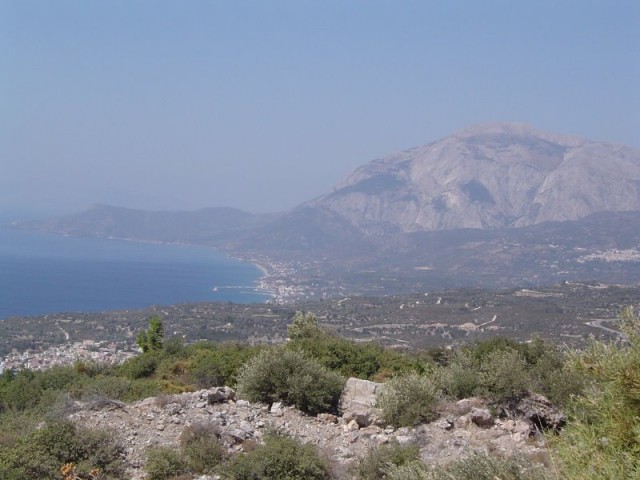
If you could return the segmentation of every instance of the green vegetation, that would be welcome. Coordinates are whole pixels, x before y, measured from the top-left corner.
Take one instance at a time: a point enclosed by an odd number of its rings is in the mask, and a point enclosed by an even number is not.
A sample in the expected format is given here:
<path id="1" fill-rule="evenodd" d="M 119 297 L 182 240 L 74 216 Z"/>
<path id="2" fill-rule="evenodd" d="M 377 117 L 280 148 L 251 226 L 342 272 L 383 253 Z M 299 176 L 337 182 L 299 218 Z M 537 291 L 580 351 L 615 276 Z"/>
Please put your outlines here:
<path id="1" fill-rule="evenodd" d="M 583 376 L 564 361 L 565 357 L 555 345 L 536 336 L 530 343 L 520 343 L 501 337 L 496 337 L 457 350 L 445 361 L 446 365 L 438 372 L 444 393 L 450 397 L 459 399 L 476 395 L 481 395 L 497 402 L 503 401 L 529 391 L 541 393 L 560 406 L 566 405 L 572 396 L 581 392 L 583 387 Z"/>
<path id="2" fill-rule="evenodd" d="M 222 463 L 226 456 L 226 452 L 218 439 L 217 430 L 210 424 L 195 424 L 186 428 L 182 433 L 180 440 L 181 445 L 186 464 L 189 470 L 197 474 L 209 474 L 214 473 L 216 467 Z"/>
<path id="3" fill-rule="evenodd" d="M 251 401 L 259 401 L 271 404 L 280 401 L 287 405 L 293 405 L 302 411 L 313 415 L 322 412 L 337 412 L 338 402 L 346 379 L 324 367 L 314 360 L 306 358 L 303 353 L 286 349 L 281 347 L 277 347 L 262 352 L 245 364 L 241 369 L 238 376 L 237 390 L 240 395 Z"/>
<path id="4" fill-rule="evenodd" d="M 573 357 L 574 366 L 583 372 L 589 380 L 589 387 L 584 395 L 576 398 L 570 405 L 571 420 L 561 436 L 551 442 L 560 461 L 562 478 L 573 480 L 640 478 L 640 315 L 629 307 L 621 314 L 622 328 L 629 338 L 626 345 L 596 343 L 587 350 Z"/>
<path id="5" fill-rule="evenodd" d="M 163 346 L 165 333 L 163 324 L 161 318 L 157 315 L 152 315 L 148 320 L 148 329 L 139 333 L 136 339 L 136 341 L 143 353 L 162 350 Z"/>
<path id="6" fill-rule="evenodd" d="M 360 460 L 356 468 L 357 480 L 383 480 L 388 478 L 387 472 L 390 468 L 403 466 L 418 461 L 419 453 L 419 448 L 414 445 L 400 445 L 397 441 L 374 448 L 368 454 L 368 455 Z"/>
<path id="7" fill-rule="evenodd" d="M 565 409 L 570 418 L 563 432 L 548 439 L 555 468 L 553 476 L 518 459 L 476 456 L 441 467 L 428 468 L 418 461 L 416 448 L 392 444 L 378 448 L 356 466 L 354 473 L 362 480 L 381 478 L 393 480 L 449 478 L 454 479 L 603 479 L 640 478 L 640 316 L 629 308 L 620 317 L 627 341 L 613 344 L 595 343 L 584 351 L 566 353 L 539 337 L 526 344 L 498 337 L 448 351 L 400 353 L 369 343 L 358 343 L 341 338 L 320 327 L 312 314 L 297 314 L 289 331 L 291 339 L 285 346 L 259 347 L 228 343 L 198 342 L 185 346 L 180 338 L 164 338 L 162 322 L 157 326 L 150 319 L 145 339 L 156 338 L 143 353 L 117 367 L 84 362 L 42 371 L 5 371 L 0 377 L 0 478 L 4 480 L 78 478 L 124 478 L 119 447 L 108 433 L 80 428 L 63 419 L 81 403 L 88 405 L 117 400 L 126 402 L 154 395 L 169 394 L 228 384 L 249 400 L 270 403 L 280 401 L 313 415 L 323 411 L 335 412 L 346 374 L 369 378 L 387 378 L 386 388 L 378 399 L 383 418 L 389 425 L 408 426 L 435 419 L 440 400 L 480 395 L 499 405 L 528 391 L 540 392 Z M 183 431 L 178 449 L 149 449 L 146 468 L 149 480 L 216 474 L 228 479 L 331 478 L 330 470 L 314 449 L 289 438 L 273 436 L 250 452 L 228 459 L 216 432 L 211 426 L 193 425 Z"/>
<path id="8" fill-rule="evenodd" d="M 382 345 L 371 342 L 360 343 L 340 337 L 318 326 L 317 318 L 310 313 L 297 312 L 288 330 L 288 334 L 291 341 L 287 344 L 287 348 L 304 352 L 308 357 L 312 358 L 325 367 L 338 372 L 345 377 L 355 377 L 380 381 L 404 371 L 413 370 L 421 372 L 431 367 L 433 362 L 428 355 L 406 355 L 390 349 L 385 349 Z"/>
<path id="9" fill-rule="evenodd" d="M 41 428 L 19 436 L 8 436 L 6 431 L 0 439 L 0 478 L 14 480 L 57 480 L 61 478 L 61 468 L 67 464 L 73 464 L 78 475 L 88 477 L 91 471 L 99 471 L 105 478 L 124 479 L 124 470 L 119 458 L 122 448 L 115 443 L 107 432 L 82 429 L 67 421 L 57 420 L 50 420 Z"/>
<path id="10" fill-rule="evenodd" d="M 148 480 L 168 480 L 184 475 L 189 479 L 194 474 L 199 475 L 215 473 L 225 460 L 225 452 L 217 437 L 215 428 L 207 424 L 195 424 L 185 428 L 181 436 L 179 449 L 168 447 L 151 447 L 147 449 L 147 461 L 145 465 Z"/>
<path id="11" fill-rule="evenodd" d="M 423 463 L 416 461 L 400 465 L 389 464 L 385 470 L 385 480 L 391 480 L 497 480 L 553 480 L 552 474 L 540 466 L 535 466 L 523 459 L 517 458 L 504 458 L 495 456 L 491 457 L 479 454 L 460 460 L 454 461 L 443 467 L 428 468 Z"/>
<path id="12" fill-rule="evenodd" d="M 294 439 L 283 436 L 268 436 L 264 445 L 259 446 L 247 454 L 234 457 L 224 470 L 223 478 L 230 480 L 331 480 L 331 476 L 328 463 L 320 457 L 314 447 L 310 445 L 304 445 Z"/>
<path id="13" fill-rule="evenodd" d="M 397 427 L 410 426 L 433 420 L 437 417 L 436 408 L 437 404 L 440 399 L 440 389 L 436 380 L 425 375 L 410 373 L 392 379 L 386 383 L 386 387 L 379 396 L 378 405 L 382 413 L 382 417 L 386 423 Z"/>

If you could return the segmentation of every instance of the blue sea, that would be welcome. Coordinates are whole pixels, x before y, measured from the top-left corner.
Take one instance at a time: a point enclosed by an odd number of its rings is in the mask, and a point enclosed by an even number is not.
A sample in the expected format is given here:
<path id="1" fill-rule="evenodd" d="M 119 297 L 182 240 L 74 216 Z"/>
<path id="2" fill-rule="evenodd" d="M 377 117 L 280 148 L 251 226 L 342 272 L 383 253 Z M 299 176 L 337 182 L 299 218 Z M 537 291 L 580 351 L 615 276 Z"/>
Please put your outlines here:
<path id="1" fill-rule="evenodd" d="M 135 309 L 149 306 L 201 301 L 228 301 L 236 303 L 266 302 L 271 296 L 256 287 L 262 273 L 255 265 L 234 260 L 214 250 L 201 247 L 167 244 L 141 243 L 106 239 L 76 238 L 4 229 L 0 229 L 0 318 L 64 312 L 91 312 L 120 309 Z"/>

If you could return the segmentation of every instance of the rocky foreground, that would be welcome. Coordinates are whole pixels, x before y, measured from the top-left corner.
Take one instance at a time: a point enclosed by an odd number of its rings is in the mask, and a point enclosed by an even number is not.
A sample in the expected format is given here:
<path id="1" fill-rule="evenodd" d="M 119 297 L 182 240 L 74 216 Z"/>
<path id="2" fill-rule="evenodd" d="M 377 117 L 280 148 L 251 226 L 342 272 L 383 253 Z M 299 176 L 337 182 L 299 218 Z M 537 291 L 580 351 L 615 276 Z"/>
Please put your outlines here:
<path id="1" fill-rule="evenodd" d="M 145 450 L 151 446 L 178 446 L 181 433 L 186 428 L 197 424 L 213 425 L 230 456 L 250 450 L 269 432 L 279 432 L 317 446 L 322 455 L 331 461 L 339 478 L 353 478 L 350 468 L 372 448 L 395 441 L 401 444 L 411 443 L 420 447 L 421 457 L 426 464 L 442 464 L 477 452 L 506 455 L 523 455 L 537 462 L 546 462 L 547 456 L 544 439 L 539 433 L 541 429 L 558 429 L 564 422 L 564 417 L 542 396 L 531 394 L 509 405 L 495 406 L 490 410 L 482 399 L 476 398 L 441 404 L 439 420 L 410 428 L 396 428 L 383 424 L 375 409 L 376 395 L 385 385 L 351 378 L 347 383 L 341 401 L 341 415 L 323 414 L 313 417 L 304 414 L 294 408 L 277 403 L 270 406 L 238 399 L 230 387 L 222 387 L 183 394 L 149 398 L 129 405 L 111 401 L 94 401 L 79 405 L 80 410 L 70 415 L 71 420 L 89 427 L 107 429 L 125 446 L 125 461 L 130 479 L 144 479 Z M 218 477 L 200 477 L 204 480 Z"/>

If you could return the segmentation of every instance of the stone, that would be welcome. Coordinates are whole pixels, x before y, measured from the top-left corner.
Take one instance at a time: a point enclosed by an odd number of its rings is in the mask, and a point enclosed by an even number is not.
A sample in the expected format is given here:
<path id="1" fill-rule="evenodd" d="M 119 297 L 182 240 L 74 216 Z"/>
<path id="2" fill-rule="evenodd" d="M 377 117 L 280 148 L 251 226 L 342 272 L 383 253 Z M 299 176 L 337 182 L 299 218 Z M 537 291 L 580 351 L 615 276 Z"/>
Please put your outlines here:
<path id="1" fill-rule="evenodd" d="M 494 422 L 494 418 L 492 414 L 487 409 L 477 408 L 472 408 L 470 415 L 471 422 L 478 426 L 482 428 L 488 428 L 492 426 Z"/>
<path id="2" fill-rule="evenodd" d="M 357 422 L 360 427 L 365 427 L 370 425 L 377 420 L 376 408 L 377 397 L 384 387 L 384 384 L 369 381 L 355 378 L 349 378 L 346 383 L 340 399 L 339 406 L 340 412 L 347 423 L 353 420 Z"/>
<path id="3" fill-rule="evenodd" d="M 216 387 L 210 391 L 207 397 L 208 403 L 212 405 L 219 403 L 227 402 L 236 399 L 236 395 L 234 390 L 229 387 Z"/>
<path id="4" fill-rule="evenodd" d="M 544 396 L 536 393 L 529 392 L 529 393 L 509 401 L 500 405 L 500 416 L 504 418 L 514 419 L 519 418 L 523 419 L 529 427 L 529 434 L 533 435 L 537 432 L 548 431 L 559 432 L 566 423 L 566 416 L 560 411 Z"/>
<path id="5" fill-rule="evenodd" d="M 183 411 L 183 409 L 181 405 L 177 403 L 169 403 L 164 407 L 165 411 L 166 412 L 170 415 L 177 415 Z"/>
<path id="6" fill-rule="evenodd" d="M 413 443 L 414 439 L 414 437 L 409 435 L 396 435 L 395 440 L 401 445 L 407 445 Z"/>
<path id="7" fill-rule="evenodd" d="M 531 393 L 521 399 L 515 409 L 516 413 L 522 416 L 531 426 L 532 430 L 547 431 L 551 431 L 558 432 L 566 423 L 566 416 L 556 408 L 552 404 L 547 398 L 539 394 Z"/>
<path id="8" fill-rule="evenodd" d="M 276 402 L 271 405 L 270 412 L 273 415 L 278 416 L 282 416 L 284 413 L 284 407 L 282 403 L 280 402 Z"/>
<path id="9" fill-rule="evenodd" d="M 356 420 L 351 420 L 346 426 L 346 431 L 356 431 L 360 428 Z"/>
<path id="10" fill-rule="evenodd" d="M 454 428 L 454 424 L 453 420 L 442 418 L 433 423 L 435 424 L 434 425 L 444 430 L 449 431 L 453 429 Z"/>
<path id="11" fill-rule="evenodd" d="M 334 424 L 338 422 L 338 420 L 337 416 L 332 414 L 326 413 L 321 413 L 317 415 L 317 419 L 322 422 L 325 423 L 329 423 Z"/>

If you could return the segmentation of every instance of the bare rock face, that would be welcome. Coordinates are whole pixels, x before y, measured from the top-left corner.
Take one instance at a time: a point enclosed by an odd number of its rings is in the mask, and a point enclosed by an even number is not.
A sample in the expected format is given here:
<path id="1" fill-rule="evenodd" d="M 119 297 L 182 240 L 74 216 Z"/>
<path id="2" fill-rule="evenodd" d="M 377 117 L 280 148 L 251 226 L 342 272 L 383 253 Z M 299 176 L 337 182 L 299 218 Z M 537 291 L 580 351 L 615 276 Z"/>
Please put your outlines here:
<path id="1" fill-rule="evenodd" d="M 542 132 L 522 124 L 482 124 L 462 131 L 433 143 L 373 161 L 357 169 L 328 194 L 307 204 L 319 210 L 336 214 L 371 236 L 386 233 L 463 228 L 494 228 L 527 226 L 547 221 L 576 220 L 600 211 L 621 211 L 640 210 L 640 150 L 625 146 Z"/>
<path id="2" fill-rule="evenodd" d="M 375 408 L 378 394 L 383 390 L 384 384 L 374 382 L 355 378 L 349 378 L 346 383 L 340 400 L 339 407 L 343 418 L 349 422 L 354 420 L 359 427 L 366 427 L 373 423 L 376 418 Z"/>

